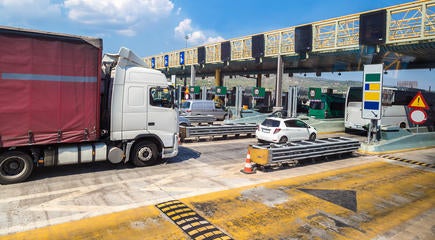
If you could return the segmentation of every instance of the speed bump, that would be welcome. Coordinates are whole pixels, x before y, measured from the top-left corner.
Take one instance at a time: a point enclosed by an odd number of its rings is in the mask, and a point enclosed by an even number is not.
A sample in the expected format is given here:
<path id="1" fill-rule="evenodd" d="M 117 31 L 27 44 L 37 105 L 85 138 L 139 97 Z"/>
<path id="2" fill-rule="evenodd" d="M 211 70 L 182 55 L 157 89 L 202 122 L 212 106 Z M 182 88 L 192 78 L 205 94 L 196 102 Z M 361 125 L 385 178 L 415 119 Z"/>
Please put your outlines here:
<path id="1" fill-rule="evenodd" d="M 172 220 L 179 228 L 193 239 L 198 240 L 206 239 L 207 240 L 228 240 L 232 239 L 232 238 L 220 230 L 205 219 L 193 210 L 183 203 L 177 200 L 173 200 L 155 205 L 158 209 Z"/>

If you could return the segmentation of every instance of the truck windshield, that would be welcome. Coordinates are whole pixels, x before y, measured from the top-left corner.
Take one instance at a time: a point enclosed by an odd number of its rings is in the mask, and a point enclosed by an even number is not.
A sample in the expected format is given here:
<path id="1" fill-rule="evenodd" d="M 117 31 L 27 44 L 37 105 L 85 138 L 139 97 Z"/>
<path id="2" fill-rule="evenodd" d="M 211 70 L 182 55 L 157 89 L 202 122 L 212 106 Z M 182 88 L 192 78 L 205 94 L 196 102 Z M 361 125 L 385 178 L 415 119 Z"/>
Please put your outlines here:
<path id="1" fill-rule="evenodd" d="M 324 103 L 322 101 L 318 100 L 311 100 L 310 103 L 310 107 L 311 109 L 320 110 L 324 108 Z"/>
<path id="2" fill-rule="evenodd" d="M 151 88 L 150 89 L 150 103 L 152 106 L 168 108 L 173 108 L 174 106 L 173 90 L 167 87 L 153 87 Z"/>

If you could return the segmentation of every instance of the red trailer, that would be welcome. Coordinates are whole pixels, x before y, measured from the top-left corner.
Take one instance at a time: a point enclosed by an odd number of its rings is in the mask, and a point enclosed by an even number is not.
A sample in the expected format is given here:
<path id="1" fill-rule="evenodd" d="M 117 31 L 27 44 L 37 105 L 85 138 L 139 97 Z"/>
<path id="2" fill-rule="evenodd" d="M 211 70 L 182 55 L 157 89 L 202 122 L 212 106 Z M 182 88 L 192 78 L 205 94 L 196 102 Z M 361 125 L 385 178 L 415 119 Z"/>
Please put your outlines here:
<path id="1" fill-rule="evenodd" d="M 34 144 L 69 143 L 95 140 L 99 132 L 99 95 L 100 83 L 102 43 L 102 39 L 47 33 L 27 30 L 23 31 L 2 27 L 0 33 L 0 147 L 16 147 Z"/>

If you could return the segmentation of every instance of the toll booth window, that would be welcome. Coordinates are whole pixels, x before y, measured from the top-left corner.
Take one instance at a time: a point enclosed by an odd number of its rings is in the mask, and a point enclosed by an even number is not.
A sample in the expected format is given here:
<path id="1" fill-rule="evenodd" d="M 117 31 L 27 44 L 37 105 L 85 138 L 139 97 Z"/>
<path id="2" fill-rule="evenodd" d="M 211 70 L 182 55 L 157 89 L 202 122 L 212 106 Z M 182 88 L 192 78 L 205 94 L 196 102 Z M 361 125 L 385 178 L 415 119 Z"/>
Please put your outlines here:
<path id="1" fill-rule="evenodd" d="M 151 88 L 150 89 L 150 105 L 158 107 L 169 108 L 173 108 L 174 103 L 173 98 L 173 93 L 169 88 L 165 87 L 153 87 Z"/>
<path id="2" fill-rule="evenodd" d="M 312 109 L 319 110 L 324 108 L 324 102 L 320 101 L 312 100 L 310 102 L 310 108 Z"/>

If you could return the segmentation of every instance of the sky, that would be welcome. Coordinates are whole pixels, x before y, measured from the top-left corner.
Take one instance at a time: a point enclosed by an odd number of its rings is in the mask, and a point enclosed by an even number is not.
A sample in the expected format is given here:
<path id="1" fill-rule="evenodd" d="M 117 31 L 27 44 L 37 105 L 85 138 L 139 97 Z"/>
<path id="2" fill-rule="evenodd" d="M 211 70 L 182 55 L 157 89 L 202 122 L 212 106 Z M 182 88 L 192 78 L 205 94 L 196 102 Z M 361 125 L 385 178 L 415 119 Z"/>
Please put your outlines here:
<path id="1" fill-rule="evenodd" d="M 98 37 L 103 39 L 103 52 L 108 53 L 116 53 L 122 46 L 132 49 L 138 56 L 145 57 L 181 49 L 186 47 L 194 47 L 206 44 L 283 28 L 324 20 L 331 18 L 377 9 L 413 1 L 410 0 L 259 0 L 108 0 L 0 0 L 0 25 L 85 36 Z M 435 73 L 431 71 L 425 71 L 421 77 L 426 79 Z M 428 83 L 435 88 L 435 81 L 434 76 Z M 390 74 L 390 77 L 397 76 L 401 74 Z"/>

